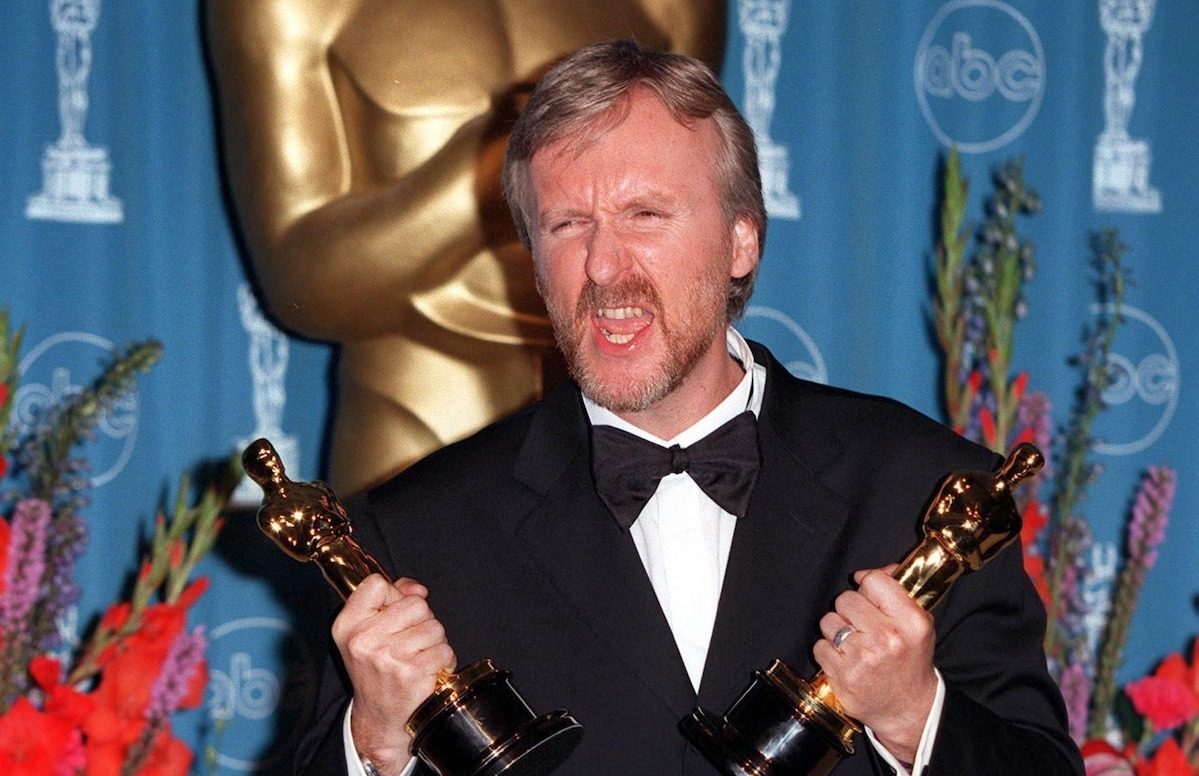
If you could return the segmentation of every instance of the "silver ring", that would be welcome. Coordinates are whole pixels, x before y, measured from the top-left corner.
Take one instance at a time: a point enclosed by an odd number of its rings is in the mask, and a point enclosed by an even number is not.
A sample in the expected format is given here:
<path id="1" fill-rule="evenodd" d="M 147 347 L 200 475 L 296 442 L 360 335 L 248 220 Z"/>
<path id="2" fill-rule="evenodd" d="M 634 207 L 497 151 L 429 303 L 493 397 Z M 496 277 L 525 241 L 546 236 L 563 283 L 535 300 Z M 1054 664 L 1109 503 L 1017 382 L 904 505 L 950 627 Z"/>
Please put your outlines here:
<path id="1" fill-rule="evenodd" d="M 840 653 L 842 644 L 848 636 L 857 631 L 852 625 L 847 625 L 840 628 L 833 636 L 831 640 L 832 646 Z"/>

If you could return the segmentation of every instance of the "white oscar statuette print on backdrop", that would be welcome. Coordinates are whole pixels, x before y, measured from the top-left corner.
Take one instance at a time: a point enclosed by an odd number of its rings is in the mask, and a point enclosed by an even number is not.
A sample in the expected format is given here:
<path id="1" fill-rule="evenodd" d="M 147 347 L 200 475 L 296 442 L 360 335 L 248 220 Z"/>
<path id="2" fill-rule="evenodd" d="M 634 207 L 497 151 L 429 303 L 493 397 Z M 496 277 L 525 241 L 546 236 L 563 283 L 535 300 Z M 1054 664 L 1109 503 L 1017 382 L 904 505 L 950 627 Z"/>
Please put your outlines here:
<path id="1" fill-rule="evenodd" d="M 88 81 L 92 66 L 91 35 L 99 21 L 101 0 L 50 0 L 51 23 L 57 36 L 56 65 L 58 84 L 58 106 L 60 133 L 58 140 L 46 147 L 42 158 L 43 190 L 27 200 L 26 215 L 29 219 L 90 223 L 120 223 L 123 219 L 123 203 L 109 192 L 111 165 L 106 147 L 89 144 L 84 135 L 89 106 Z"/>
<path id="2" fill-rule="evenodd" d="M 243 283 L 238 289 L 238 302 L 242 325 L 250 338 L 248 364 L 252 378 L 255 425 L 253 433 L 236 441 L 237 451 L 241 451 L 256 439 L 265 438 L 270 440 L 290 471 L 301 471 L 298 439 L 282 430 L 283 413 L 286 402 L 286 388 L 285 383 L 289 354 L 287 337 L 264 317 L 253 292 L 248 284 Z M 239 484 L 233 496 L 234 504 L 258 504 L 263 496 L 260 488 L 246 476 Z"/>
<path id="3" fill-rule="evenodd" d="M 781 39 L 787 25 L 791 0 L 738 0 L 738 26 L 744 38 L 743 69 L 745 84 L 744 111 L 747 120 L 754 133 L 758 149 L 760 173 L 767 212 L 771 217 L 795 220 L 801 217 L 800 199 L 789 190 L 789 148 L 771 139 L 769 130 L 776 102 L 776 88 L 782 57 Z"/>
<path id="4" fill-rule="evenodd" d="M 1096 210 L 1137 213 L 1159 213 L 1162 209 L 1161 194 L 1148 182 L 1152 158 L 1149 140 L 1131 138 L 1129 124 L 1135 102 L 1135 84 L 1143 59 L 1143 38 L 1152 21 L 1156 0 L 1098 0 L 1100 22 L 1107 38 L 1103 59 L 1105 82 L 1103 105 L 1105 125 L 1095 145 L 1093 169 L 1093 202 Z"/>

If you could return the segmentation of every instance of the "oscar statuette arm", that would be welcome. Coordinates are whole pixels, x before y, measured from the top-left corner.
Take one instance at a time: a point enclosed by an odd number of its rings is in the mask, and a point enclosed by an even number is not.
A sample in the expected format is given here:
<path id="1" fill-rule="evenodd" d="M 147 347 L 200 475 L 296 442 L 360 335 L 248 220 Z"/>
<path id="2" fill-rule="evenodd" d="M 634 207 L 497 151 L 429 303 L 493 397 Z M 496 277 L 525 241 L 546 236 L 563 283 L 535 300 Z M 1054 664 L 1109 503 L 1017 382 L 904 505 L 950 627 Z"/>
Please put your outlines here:
<path id="1" fill-rule="evenodd" d="M 404 321 L 398 300 L 460 266 L 484 245 L 475 169 L 489 139 L 490 115 L 463 116 L 456 131 L 444 131 L 436 151 L 423 160 L 399 160 L 404 173 L 373 168 L 367 161 L 370 130 L 361 111 L 345 110 L 345 99 L 366 99 L 353 92 L 352 78 L 338 71 L 337 37 L 359 4 L 351 0 L 212 0 L 206 7 L 207 36 L 217 87 L 227 176 L 254 267 L 271 312 L 286 325 L 307 336 L 342 342 L 366 339 L 400 329 Z"/>

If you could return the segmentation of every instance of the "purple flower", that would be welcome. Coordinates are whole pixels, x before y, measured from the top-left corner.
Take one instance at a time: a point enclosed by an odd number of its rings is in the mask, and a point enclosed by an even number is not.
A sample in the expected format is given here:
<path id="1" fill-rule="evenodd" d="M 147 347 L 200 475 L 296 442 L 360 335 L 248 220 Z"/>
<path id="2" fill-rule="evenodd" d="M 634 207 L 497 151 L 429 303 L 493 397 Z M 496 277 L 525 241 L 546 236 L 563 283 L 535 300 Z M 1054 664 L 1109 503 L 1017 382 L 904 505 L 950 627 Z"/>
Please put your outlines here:
<path id="1" fill-rule="evenodd" d="M 1091 697 L 1089 680 L 1084 665 L 1078 662 L 1071 662 L 1064 668 L 1059 679 L 1060 689 L 1067 708 L 1069 733 L 1075 742 L 1082 743 L 1086 737 L 1088 718 L 1088 710 Z"/>
<path id="2" fill-rule="evenodd" d="M 1086 631 L 1086 617 L 1090 609 L 1084 595 L 1082 580 L 1087 576 L 1087 555 L 1093 543 L 1092 533 L 1086 521 L 1079 516 L 1070 516 L 1063 522 L 1060 532 L 1056 535 L 1051 557 L 1064 563 L 1058 595 L 1061 604 L 1058 611 L 1058 625 L 1068 640 L 1072 641 L 1084 638 Z"/>
<path id="3" fill-rule="evenodd" d="M 51 510 L 48 503 L 39 499 L 25 499 L 17 503 L 11 522 L 11 533 L 4 591 L 0 598 L 0 628 L 9 638 L 24 631 L 27 627 L 26 618 L 37 602 L 39 588 L 45 568 L 45 556 L 48 528 L 51 517 Z"/>
<path id="4" fill-rule="evenodd" d="M 1155 564 L 1157 557 L 1157 547 L 1164 538 L 1176 487 L 1175 471 L 1166 467 L 1150 467 L 1143 479 L 1132 508 L 1132 513 L 1128 528 L 1128 546 L 1130 566 L 1138 570 L 1138 576 L 1142 575 Z"/>
<path id="5" fill-rule="evenodd" d="M 84 523 L 74 511 L 68 510 L 55 517 L 47 539 L 45 556 L 48 568 L 43 583 L 41 602 L 45 632 L 34 635 L 39 639 L 38 648 L 45 651 L 55 650 L 61 643 L 61 636 L 54 624 L 63 614 L 69 605 L 75 603 L 80 595 L 80 589 L 74 574 L 77 563 L 87 539 L 87 531 Z"/>
<path id="6" fill-rule="evenodd" d="M 164 661 L 159 675 L 151 689 L 151 699 L 147 712 L 147 718 L 151 720 L 162 720 L 178 709 L 196 672 L 201 670 L 207 643 L 202 626 L 196 628 L 190 633 L 181 633 L 174 641 Z"/>
<path id="7" fill-rule="evenodd" d="M 1019 427 L 1031 429 L 1032 435 L 1032 443 L 1046 455 L 1046 464 L 1040 476 L 1047 480 L 1052 471 L 1048 454 L 1053 444 L 1053 432 L 1052 405 L 1047 395 L 1041 391 L 1029 391 L 1022 396 L 1017 411 Z"/>

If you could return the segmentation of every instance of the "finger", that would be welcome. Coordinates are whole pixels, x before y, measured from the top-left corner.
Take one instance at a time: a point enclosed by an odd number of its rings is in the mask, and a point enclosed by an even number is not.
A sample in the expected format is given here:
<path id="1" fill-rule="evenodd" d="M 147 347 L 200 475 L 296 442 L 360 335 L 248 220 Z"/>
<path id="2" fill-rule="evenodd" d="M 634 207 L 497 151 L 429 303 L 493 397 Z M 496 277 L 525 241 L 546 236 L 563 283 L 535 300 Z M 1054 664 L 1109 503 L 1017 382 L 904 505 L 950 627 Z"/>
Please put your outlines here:
<path id="1" fill-rule="evenodd" d="M 855 590 L 847 590 L 838 595 L 834 603 L 834 612 L 849 624 L 853 625 L 861 631 L 868 631 L 878 626 L 884 615 L 874 603 L 861 593 Z"/>
<path id="2" fill-rule="evenodd" d="M 426 599 L 420 596 L 403 596 L 374 613 L 371 617 L 370 627 L 383 634 L 392 633 L 400 633 L 420 624 L 430 621 L 437 622 L 436 617 Z"/>
<path id="3" fill-rule="evenodd" d="M 872 571 L 881 571 L 890 576 L 894 576 L 894 571 L 899 568 L 897 563 L 893 563 L 874 569 L 861 569 L 853 573 L 853 578 L 855 583 L 860 585 L 863 577 Z"/>
<path id="4" fill-rule="evenodd" d="M 347 617 L 351 620 L 356 620 L 369 615 L 384 608 L 402 597 L 401 593 L 397 590 L 380 574 L 371 574 L 359 584 L 352 594 L 347 598 L 342 610 L 343 614 L 348 613 Z"/>
<path id="5" fill-rule="evenodd" d="M 444 627 L 440 621 L 434 618 L 429 618 L 420 621 L 404 629 L 397 634 L 403 641 L 406 650 L 413 654 L 419 653 L 449 643 Z"/>
<path id="6" fill-rule="evenodd" d="M 415 580 L 410 578 L 405 577 L 397 580 L 394 584 L 395 589 L 405 596 L 413 595 L 425 598 L 428 596 L 428 590 L 426 586 Z"/>
<path id="7" fill-rule="evenodd" d="M 453 673 L 457 666 L 457 658 L 451 646 L 445 642 L 431 646 L 420 653 L 420 658 L 429 671 L 434 675 L 441 671 Z"/>
<path id="8" fill-rule="evenodd" d="M 844 655 L 833 648 L 830 641 L 822 639 L 816 642 L 812 651 L 812 656 L 817 667 L 831 678 L 839 674 L 840 667 L 846 659 Z"/>
<path id="9" fill-rule="evenodd" d="M 443 625 L 431 616 L 401 628 L 383 612 L 356 628 L 335 632 L 334 639 L 347 665 L 374 665 L 376 670 L 394 671 L 408 684 L 434 672 L 443 666 L 429 664 L 428 658 L 419 658 L 430 650 L 449 647 Z M 413 602 L 423 605 L 423 598 L 409 598 Z"/>
<path id="10" fill-rule="evenodd" d="M 819 623 L 819 629 L 824 639 L 831 642 L 836 634 L 844 627 L 852 627 L 849 621 L 836 611 L 832 611 L 823 616 Z"/>
<path id="11" fill-rule="evenodd" d="M 923 610 L 911 597 L 902 585 L 883 569 L 861 571 L 858 592 L 886 615 L 892 617 L 903 617 L 914 616 L 914 609 Z"/>
<path id="12" fill-rule="evenodd" d="M 426 599 L 420 596 L 404 596 L 379 577 L 379 583 L 382 587 L 378 588 L 373 584 L 368 588 L 363 584 L 350 598 L 333 622 L 332 633 L 335 642 L 340 644 L 352 638 L 359 644 L 370 646 L 381 643 L 422 622 L 435 619 Z M 363 596 L 355 598 L 361 590 Z"/>

